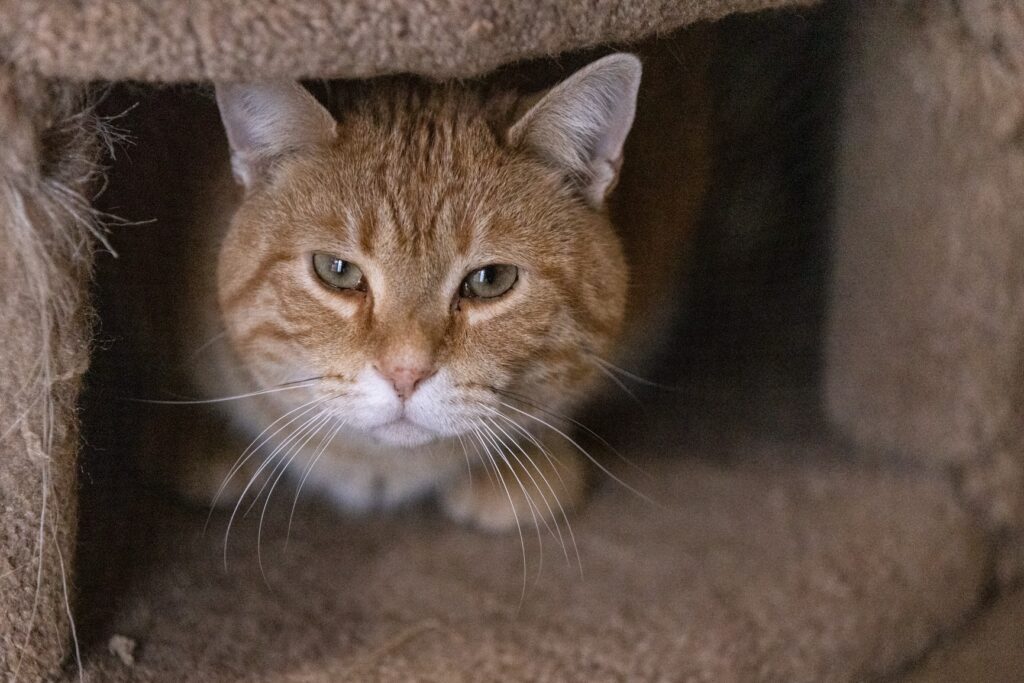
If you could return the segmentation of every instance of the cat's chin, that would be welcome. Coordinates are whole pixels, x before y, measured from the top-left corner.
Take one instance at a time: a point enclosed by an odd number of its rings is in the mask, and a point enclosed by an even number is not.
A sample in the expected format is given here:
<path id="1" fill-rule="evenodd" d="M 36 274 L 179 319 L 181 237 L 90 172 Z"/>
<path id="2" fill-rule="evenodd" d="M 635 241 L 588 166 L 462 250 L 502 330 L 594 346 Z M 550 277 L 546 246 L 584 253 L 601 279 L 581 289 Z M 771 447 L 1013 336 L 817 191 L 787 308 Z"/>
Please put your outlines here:
<path id="1" fill-rule="evenodd" d="M 438 434 L 422 427 L 407 419 L 403 418 L 377 427 L 370 432 L 373 438 L 382 444 L 395 447 L 410 448 L 422 446 L 438 439 Z"/>

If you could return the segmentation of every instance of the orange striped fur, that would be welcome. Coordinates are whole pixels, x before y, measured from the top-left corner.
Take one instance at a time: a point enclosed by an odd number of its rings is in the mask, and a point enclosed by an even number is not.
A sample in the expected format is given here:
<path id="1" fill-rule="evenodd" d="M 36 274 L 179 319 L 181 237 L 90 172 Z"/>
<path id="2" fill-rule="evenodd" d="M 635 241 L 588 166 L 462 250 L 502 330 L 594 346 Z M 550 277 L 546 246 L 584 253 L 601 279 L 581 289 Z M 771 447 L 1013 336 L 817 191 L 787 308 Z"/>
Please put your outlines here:
<path id="1" fill-rule="evenodd" d="M 223 334 L 227 342 L 193 365 L 194 382 L 214 394 L 270 391 L 253 399 L 220 403 L 220 420 L 241 437 L 236 444 L 198 434 L 183 484 L 189 493 L 231 504 L 261 488 L 259 483 L 284 472 L 350 508 L 384 507 L 436 492 L 452 517 L 493 531 L 560 518 L 582 499 L 585 460 L 571 441 L 570 417 L 604 377 L 599 359 L 615 356 L 627 308 L 628 268 L 604 201 L 615 184 L 639 78 L 639 63 L 629 55 L 613 55 L 577 73 L 542 97 L 523 97 L 491 87 L 428 83 L 403 77 L 341 87 L 334 118 L 295 84 L 219 85 L 218 98 L 232 145 L 234 171 L 244 190 L 219 193 L 225 230 L 209 229 L 208 251 L 217 253 L 215 300 L 201 284 L 192 292 L 197 340 Z M 492 299 L 460 297 L 466 276 L 491 263 L 516 266 L 519 275 L 509 291 Z M 317 275 L 312 256 L 321 251 L 358 266 L 365 280 L 363 289 L 334 290 Z M 270 437 L 260 450 L 243 450 L 268 424 Z M 228 468 L 251 452 L 234 472 Z"/>

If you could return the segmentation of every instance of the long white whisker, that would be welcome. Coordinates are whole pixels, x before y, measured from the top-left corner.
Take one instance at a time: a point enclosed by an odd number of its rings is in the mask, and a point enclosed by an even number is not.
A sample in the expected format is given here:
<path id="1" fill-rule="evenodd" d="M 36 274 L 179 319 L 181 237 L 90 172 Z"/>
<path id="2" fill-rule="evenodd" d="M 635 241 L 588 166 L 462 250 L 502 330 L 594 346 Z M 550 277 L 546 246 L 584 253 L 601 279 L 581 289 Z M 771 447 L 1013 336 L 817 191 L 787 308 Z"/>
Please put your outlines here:
<path id="1" fill-rule="evenodd" d="M 555 419 L 568 422 L 581 429 L 596 440 L 613 454 L 621 461 L 643 476 L 649 479 L 651 475 L 637 464 L 629 459 L 603 437 L 585 424 L 569 416 L 551 410 L 532 401 L 521 395 L 504 390 L 499 390 L 492 387 L 494 392 L 516 400 Z"/>
<path id="2" fill-rule="evenodd" d="M 310 434 L 318 424 L 324 421 L 326 417 L 326 412 L 321 410 L 301 424 L 298 428 L 288 435 L 267 457 L 264 464 L 268 464 L 277 454 L 282 453 L 264 484 L 255 495 L 243 514 L 243 519 L 251 512 L 279 471 L 283 471 L 283 466 L 305 435 Z"/>
<path id="3" fill-rule="evenodd" d="M 497 475 L 498 480 L 504 491 L 508 500 L 514 517 L 522 551 L 523 582 L 520 603 L 520 607 L 525 600 L 527 584 L 527 557 L 526 553 L 525 540 L 519 520 L 517 511 L 509 490 L 490 452 L 482 438 L 480 431 L 475 426 L 471 426 L 471 432 L 484 450 L 491 462 Z"/>
<path id="4" fill-rule="evenodd" d="M 513 455 L 521 465 L 540 495 L 548 510 L 551 520 L 555 527 L 555 533 L 564 555 L 566 562 L 571 563 L 559 520 L 546 495 L 529 468 L 533 468 L 550 493 L 567 528 L 573 544 L 578 563 L 582 573 L 582 566 L 571 523 L 558 495 L 545 475 L 538 465 L 514 438 L 492 418 L 489 418 L 490 423 L 505 435 L 521 453 L 525 463 L 517 456 Z M 545 526 L 551 534 L 551 528 L 545 519 Z M 538 581 L 540 577 L 540 567 L 538 567 Z"/>
<path id="5" fill-rule="evenodd" d="M 316 422 L 322 418 L 323 410 L 319 410 L 313 415 L 305 419 L 298 427 L 293 430 L 278 444 L 273 448 L 250 478 L 249 484 L 254 484 L 260 473 L 273 462 L 274 464 L 273 472 L 277 471 L 278 465 L 284 461 L 286 454 L 278 458 L 278 454 L 290 448 L 312 429 Z M 249 514 L 270 483 L 269 477 L 255 495 L 243 514 L 243 518 Z M 243 502 L 239 499 L 238 506 Z"/>
<path id="6" fill-rule="evenodd" d="M 478 461 L 483 464 L 483 469 L 491 483 L 497 486 L 497 482 L 494 478 L 491 471 L 494 465 L 493 459 L 484 456 L 477 442 L 473 440 L 470 440 L 470 444 L 473 448 L 476 454 Z M 470 430 L 475 429 L 472 423 L 467 420 L 463 420 L 462 425 Z"/>
<path id="7" fill-rule="evenodd" d="M 518 459 L 510 449 L 485 422 L 481 421 L 480 425 L 485 431 L 481 433 L 492 443 L 503 462 L 525 496 L 533 522 L 534 529 L 538 543 L 538 574 L 534 582 L 539 581 L 543 565 L 543 538 L 540 527 L 541 523 L 545 525 L 549 533 L 554 534 L 544 517 L 543 513 L 535 502 L 531 493 L 517 473 L 515 468 L 509 460 L 508 456 Z"/>
<path id="8" fill-rule="evenodd" d="M 473 481 L 472 462 L 471 464 L 469 453 L 461 434 L 456 432 L 456 436 L 464 453 L 467 470 L 467 480 L 472 491 Z"/>
<path id="9" fill-rule="evenodd" d="M 480 424 L 487 433 L 492 444 L 501 450 L 503 460 L 513 475 L 523 492 L 529 500 L 531 507 L 535 509 L 541 520 L 547 525 L 542 512 L 533 499 L 528 489 L 516 473 L 515 468 L 509 458 L 513 458 L 523 469 L 524 473 L 528 475 L 536 490 L 543 496 L 543 492 L 539 490 L 539 485 L 529 472 L 525 465 L 515 453 L 512 448 L 488 423 L 488 417 L 483 417 Z M 512 443 L 522 452 L 521 448 L 512 438 Z M 548 505 L 548 510 L 553 518 L 554 512 Z M 548 526 L 549 532 L 554 533 Z M 538 520 L 535 514 L 535 523 Z M 547 503 L 546 496 L 543 501 Z"/>
<path id="10" fill-rule="evenodd" d="M 273 480 L 264 502 L 260 515 L 257 532 L 257 559 L 261 573 L 266 583 L 266 576 L 264 570 L 261 551 L 262 545 L 262 531 L 267 510 L 274 490 L 280 480 L 288 469 L 295 458 L 331 419 L 330 413 L 321 412 L 318 420 L 301 443 L 293 444 L 280 460 L 279 471 L 275 477 L 273 471 L 270 476 Z"/>
<path id="11" fill-rule="evenodd" d="M 564 464 L 555 459 L 547 448 L 527 429 L 499 411 L 487 406 L 481 406 L 487 409 L 494 416 L 503 420 L 534 445 L 545 457 L 552 467 L 560 482 L 564 485 L 565 483 L 558 468 L 565 468 Z"/>
<path id="12" fill-rule="evenodd" d="M 220 403 L 287 391 L 306 388 L 313 386 L 320 380 L 306 380 L 304 384 L 297 384 L 260 390 L 229 396 L 204 399 L 185 399 L 177 400 L 145 399 L 129 398 L 124 400 L 136 403 L 163 405 L 199 405 Z"/>
<path id="13" fill-rule="evenodd" d="M 300 493 L 308 477 L 319 459 L 326 451 L 337 434 L 345 425 L 347 421 L 340 421 L 318 446 L 310 462 L 305 469 L 296 491 L 289 516 L 288 530 L 286 536 L 286 549 L 287 547 L 293 520 Z"/>
<path id="14" fill-rule="evenodd" d="M 578 566 L 582 575 L 582 563 L 581 558 L 570 520 L 559 498 L 547 478 L 529 455 L 517 444 L 523 454 L 541 477 L 554 498 L 567 528 L 572 544 L 573 544 Z M 495 416 L 501 419 L 524 434 L 545 456 L 550 463 L 561 484 L 565 487 L 565 483 L 555 466 L 557 462 L 547 449 L 526 430 L 508 417 L 487 406 L 483 406 L 493 412 Z M 559 539 L 568 562 L 569 560 L 567 550 L 559 530 Z M 501 428 L 496 422 L 495 427 Z"/>
<path id="15" fill-rule="evenodd" d="M 217 503 L 232 478 L 238 473 L 248 460 L 266 443 L 278 433 L 295 421 L 316 407 L 320 403 L 328 399 L 325 397 L 318 397 L 286 412 L 263 429 L 249 444 L 239 456 L 225 477 L 214 496 L 204 529 L 205 533 Z M 289 419 L 275 431 L 268 436 L 261 443 L 260 439 L 277 424 L 300 411 L 303 411 Z"/>
<path id="16" fill-rule="evenodd" d="M 279 465 L 284 462 L 285 456 L 277 457 L 279 453 L 292 446 L 308 432 L 322 418 L 323 412 L 319 411 L 311 417 L 308 418 L 293 431 L 279 444 L 275 447 L 251 476 L 247 485 L 235 506 L 236 511 L 240 508 L 249 489 L 257 481 L 264 470 L 274 462 L 274 466 L 272 472 L 267 478 L 260 489 L 255 495 L 243 514 L 243 518 L 248 515 L 270 483 L 274 472 L 277 472 Z"/>
<path id="17" fill-rule="evenodd" d="M 563 431 L 543 420 L 514 406 L 503 401 L 500 401 L 501 405 L 541 424 L 547 427 L 561 436 L 572 445 L 606 475 L 625 488 L 649 503 L 661 509 L 665 509 L 665 507 L 644 494 L 615 475 L 590 454 L 574 440 Z"/>
<path id="18" fill-rule="evenodd" d="M 514 453 L 498 438 L 494 432 L 485 422 L 481 421 L 479 425 L 483 430 L 480 434 L 486 438 L 489 443 L 494 446 L 495 451 L 526 497 L 529 511 L 531 512 L 535 526 L 539 527 L 538 513 L 541 513 L 541 520 L 543 516 L 539 508 L 536 504 L 527 488 L 517 474 L 509 456 L 515 457 Z"/>
<path id="19" fill-rule="evenodd" d="M 595 361 L 594 365 L 635 402 L 639 406 L 643 409 L 646 409 L 637 397 L 616 375 L 599 363 Z"/>
<path id="20" fill-rule="evenodd" d="M 262 471 L 272 459 L 273 457 L 283 445 L 289 443 L 289 441 L 294 435 L 294 431 L 263 463 L 252 476 L 240 495 L 233 509 L 225 531 L 223 556 L 224 555 L 225 570 L 227 566 L 228 541 L 231 528 L 236 517 L 240 506 L 246 495 Z M 338 395 L 329 395 L 317 399 L 298 408 L 306 408 L 303 412 L 289 420 L 271 435 L 268 440 L 283 429 L 293 423 L 303 415 L 315 409 L 320 405 L 336 397 Z M 245 460 L 251 457 L 256 452 L 255 450 L 246 457 Z M 285 415 L 293 413 L 299 409 L 294 409 Z M 239 469 L 244 464 L 244 461 L 239 465 Z M 275 423 L 284 418 L 282 417 L 275 421 Z M 226 480 L 234 475 L 229 474 Z M 226 485 L 226 481 L 222 488 Z"/>
<path id="21" fill-rule="evenodd" d="M 661 384 L 642 377 L 624 369 L 594 354 L 588 354 L 589 357 L 609 370 L 619 373 L 619 374 L 640 384 L 672 392 L 683 391 L 683 387 L 674 386 Z"/>
<path id="22" fill-rule="evenodd" d="M 251 487 L 256 483 L 262 473 L 270 464 L 276 460 L 275 456 L 289 444 L 299 437 L 309 425 L 320 417 L 320 412 L 308 419 L 297 429 L 293 432 L 266 457 L 263 462 L 250 477 L 246 485 L 234 506 L 226 528 L 223 545 L 225 571 L 227 567 L 227 557 L 229 536 L 235 519 L 242 504 Z M 247 509 L 246 514 L 252 509 L 252 505 L 258 500 L 258 495 Z M 263 486 L 266 487 L 266 481 Z"/>
<path id="23" fill-rule="evenodd" d="M 526 464 L 527 461 L 536 469 L 543 479 L 557 504 L 559 503 L 557 494 L 544 477 L 531 458 L 514 437 L 491 418 L 483 418 L 508 439 L 507 443 L 500 435 L 496 434 L 488 427 L 492 434 L 505 445 L 510 455 L 519 463 L 544 502 L 551 519 L 556 528 L 552 530 L 546 519 L 541 515 L 542 520 L 549 533 L 557 537 L 568 560 L 568 555 L 555 512 L 550 503 L 540 484 L 530 471 Z M 524 457 L 525 462 L 513 452 L 508 442 Z M 565 517 L 563 509 L 563 518 Z"/>

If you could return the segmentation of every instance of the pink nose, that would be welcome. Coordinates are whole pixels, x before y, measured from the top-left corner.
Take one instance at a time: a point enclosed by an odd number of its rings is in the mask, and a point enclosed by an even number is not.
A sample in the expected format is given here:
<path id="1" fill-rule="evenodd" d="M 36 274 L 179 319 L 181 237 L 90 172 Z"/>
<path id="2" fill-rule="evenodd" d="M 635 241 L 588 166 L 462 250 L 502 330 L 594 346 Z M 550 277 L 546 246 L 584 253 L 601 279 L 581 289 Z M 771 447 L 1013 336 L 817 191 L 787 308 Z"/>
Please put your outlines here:
<path id="1" fill-rule="evenodd" d="M 407 400 L 422 381 L 430 377 L 434 372 L 430 367 L 416 365 L 406 365 L 384 362 L 375 366 L 380 373 L 391 382 L 400 398 Z"/>

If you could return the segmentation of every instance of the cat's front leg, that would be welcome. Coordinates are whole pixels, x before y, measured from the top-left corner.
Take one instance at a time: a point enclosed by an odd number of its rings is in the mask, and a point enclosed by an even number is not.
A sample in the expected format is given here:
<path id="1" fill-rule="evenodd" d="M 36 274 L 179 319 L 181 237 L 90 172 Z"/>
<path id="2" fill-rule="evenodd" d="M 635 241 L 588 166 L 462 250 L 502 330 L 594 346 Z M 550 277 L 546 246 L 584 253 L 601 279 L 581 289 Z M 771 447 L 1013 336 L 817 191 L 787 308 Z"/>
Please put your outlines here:
<path id="1" fill-rule="evenodd" d="M 485 531 L 498 533 L 513 530 L 518 526 L 557 524 L 583 502 L 586 490 L 586 463 L 570 444 L 544 444 L 544 451 L 534 444 L 514 448 L 493 466 L 480 464 L 455 479 L 441 494 L 442 505 L 450 518 Z"/>

